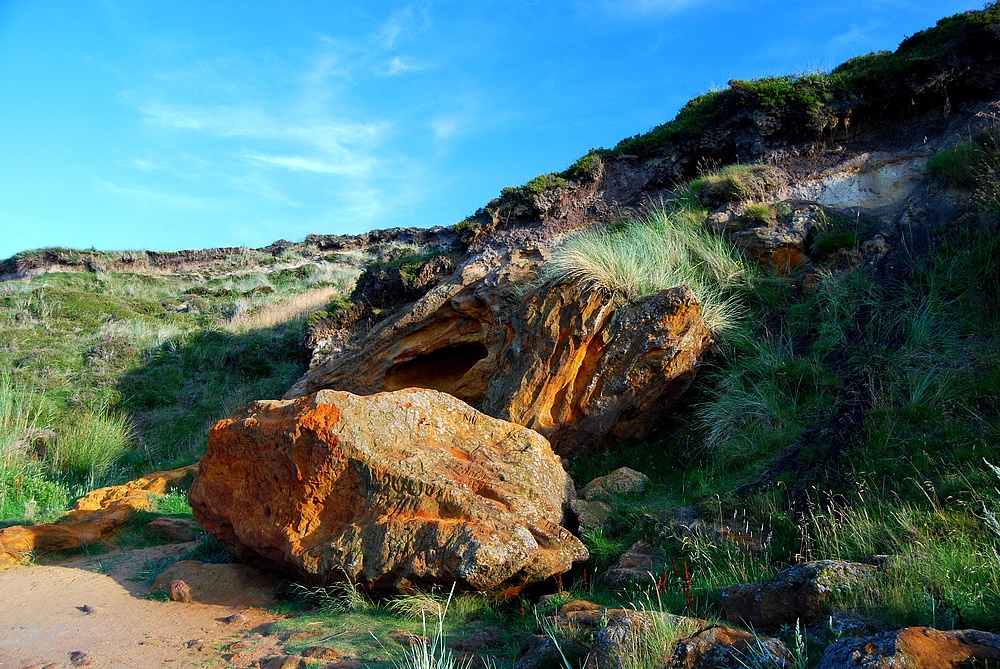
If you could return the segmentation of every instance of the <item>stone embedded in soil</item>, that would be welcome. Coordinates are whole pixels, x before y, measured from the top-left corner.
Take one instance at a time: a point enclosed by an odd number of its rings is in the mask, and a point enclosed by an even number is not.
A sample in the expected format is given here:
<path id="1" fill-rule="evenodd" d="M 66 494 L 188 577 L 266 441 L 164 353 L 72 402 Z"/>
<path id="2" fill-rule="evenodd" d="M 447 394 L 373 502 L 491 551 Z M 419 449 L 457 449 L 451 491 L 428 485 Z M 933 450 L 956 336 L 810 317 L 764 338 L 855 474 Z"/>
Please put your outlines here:
<path id="1" fill-rule="evenodd" d="M 625 551 L 612 567 L 597 577 L 596 585 L 611 590 L 635 589 L 648 590 L 656 585 L 656 581 L 665 568 L 665 560 L 663 555 L 651 545 L 643 541 L 638 541 Z"/>
<path id="2" fill-rule="evenodd" d="M 816 669 L 891 669 L 906 667 L 913 667 L 921 669 L 954 669 L 958 667 L 993 666 L 1000 662 L 1000 634 L 969 630 L 946 632 L 927 627 L 912 627 L 861 638 L 844 639 L 827 647 Z"/>
<path id="3" fill-rule="evenodd" d="M 173 564 L 156 577 L 152 587 L 153 591 L 161 590 L 167 592 L 172 600 L 181 602 L 241 606 L 263 606 L 273 601 L 278 584 L 275 576 L 264 574 L 245 564 L 212 564 L 195 561 L 181 561 Z"/>
<path id="4" fill-rule="evenodd" d="M 638 494 L 644 491 L 650 479 L 645 474 L 627 467 L 621 467 L 604 476 L 598 477 L 589 482 L 579 493 L 579 497 L 588 501 L 597 501 L 613 495 L 627 495 Z"/>
<path id="5" fill-rule="evenodd" d="M 192 520 L 181 518 L 161 517 L 154 519 L 148 523 L 143 533 L 144 538 L 169 542 L 186 542 L 196 540 L 202 532 L 200 527 Z"/>
<path id="6" fill-rule="evenodd" d="M 779 639 L 759 636 L 753 633 L 721 626 L 715 626 L 703 630 L 679 642 L 668 665 L 669 669 L 746 669 L 750 667 L 772 667 L 777 669 L 793 667 L 792 657 L 785 644 Z"/>
<path id="7" fill-rule="evenodd" d="M 481 414 L 456 398 L 433 390 L 412 389 L 363 397 L 327 390 L 295 401 L 260 401 L 218 423 L 210 433 L 207 451 L 188 496 L 199 523 L 242 560 L 295 573 L 306 582 L 317 586 L 348 579 L 366 588 L 389 592 L 439 585 L 511 595 L 525 586 L 568 571 L 574 562 L 588 558 L 583 544 L 560 524 L 565 506 L 574 494 L 572 482 L 544 438 L 530 430 Z"/>
<path id="8" fill-rule="evenodd" d="M 817 622 L 827 611 L 832 597 L 852 590 L 870 586 L 876 574 L 876 569 L 870 565 L 834 560 L 820 560 L 796 565 L 779 573 L 763 584 L 741 584 L 725 589 L 722 598 L 722 618 L 728 622 L 767 629 L 775 629 L 786 624 L 794 625 L 797 620 L 807 623 Z"/>

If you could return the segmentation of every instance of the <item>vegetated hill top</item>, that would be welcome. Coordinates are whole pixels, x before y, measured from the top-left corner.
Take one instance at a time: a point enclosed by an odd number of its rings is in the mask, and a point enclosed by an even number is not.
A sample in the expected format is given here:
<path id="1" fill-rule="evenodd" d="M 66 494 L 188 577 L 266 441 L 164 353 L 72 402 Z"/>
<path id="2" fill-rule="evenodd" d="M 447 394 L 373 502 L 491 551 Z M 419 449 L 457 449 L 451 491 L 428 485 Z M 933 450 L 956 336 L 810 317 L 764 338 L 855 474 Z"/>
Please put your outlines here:
<path id="1" fill-rule="evenodd" d="M 1000 7 L 990 2 L 983 10 L 969 11 L 941 19 L 936 25 L 905 39 L 895 52 L 882 51 L 852 58 L 830 71 L 731 81 L 724 89 L 706 93 L 689 101 L 673 120 L 619 142 L 613 149 L 593 149 L 565 170 L 541 175 L 521 186 L 510 187 L 467 219 L 449 228 L 376 230 L 359 235 L 310 235 L 302 242 L 279 241 L 257 250 L 239 247 L 173 252 L 134 251 L 117 253 L 53 248 L 21 252 L 0 263 L 0 280 L 57 268 L 176 270 L 184 266 L 209 264 L 242 255 L 246 263 L 291 255 L 322 259 L 324 253 L 362 249 L 391 240 L 425 246 L 468 247 L 476 251 L 491 245 L 505 245 L 579 228 L 595 220 L 609 222 L 626 209 L 669 197 L 674 187 L 707 169 L 733 163 L 775 162 L 797 179 L 818 173 L 852 155 L 913 149 L 920 143 L 936 148 L 985 124 L 977 115 L 990 110 L 1000 83 Z"/>

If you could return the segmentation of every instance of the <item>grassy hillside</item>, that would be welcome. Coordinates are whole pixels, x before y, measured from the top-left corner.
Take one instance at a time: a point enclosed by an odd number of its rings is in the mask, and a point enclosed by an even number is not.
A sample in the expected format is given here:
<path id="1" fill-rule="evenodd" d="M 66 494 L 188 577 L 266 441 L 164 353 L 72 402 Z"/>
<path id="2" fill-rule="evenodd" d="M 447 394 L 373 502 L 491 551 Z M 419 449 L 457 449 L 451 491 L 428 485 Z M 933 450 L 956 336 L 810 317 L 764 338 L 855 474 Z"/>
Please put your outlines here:
<path id="1" fill-rule="evenodd" d="M 221 263 L 171 271 L 102 271 L 101 260 L 111 264 L 120 254 L 91 254 L 90 270 L 56 272 L 0 284 L 0 517 L 6 523 L 43 520 L 62 510 L 71 498 L 91 488 L 151 471 L 193 462 L 200 458 L 209 425 L 255 397 L 279 397 L 305 369 L 309 355 L 300 342 L 306 316 L 349 291 L 359 271 L 347 260 L 310 262 L 294 257 L 277 258 L 248 252 Z"/>

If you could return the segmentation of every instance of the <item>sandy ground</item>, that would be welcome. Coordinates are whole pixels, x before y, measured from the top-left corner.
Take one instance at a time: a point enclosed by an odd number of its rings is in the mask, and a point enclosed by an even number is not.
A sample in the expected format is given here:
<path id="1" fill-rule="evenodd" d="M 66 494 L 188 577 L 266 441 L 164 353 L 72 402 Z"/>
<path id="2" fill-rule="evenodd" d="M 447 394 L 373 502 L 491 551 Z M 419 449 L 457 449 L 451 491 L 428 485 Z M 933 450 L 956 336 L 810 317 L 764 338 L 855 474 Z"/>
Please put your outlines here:
<path id="1" fill-rule="evenodd" d="M 62 667 L 85 666 L 115 669 L 144 669 L 148 667 L 245 667 L 258 658 L 279 653 L 276 639 L 260 634 L 276 617 L 262 610 L 156 601 L 144 598 L 150 584 L 138 574 L 145 562 L 184 552 L 191 544 L 178 544 L 74 559 L 55 566 L 27 566 L 0 572 L 0 669 L 34 667 L 58 662 Z M 221 620 L 239 612 L 245 619 L 229 622 Z"/>

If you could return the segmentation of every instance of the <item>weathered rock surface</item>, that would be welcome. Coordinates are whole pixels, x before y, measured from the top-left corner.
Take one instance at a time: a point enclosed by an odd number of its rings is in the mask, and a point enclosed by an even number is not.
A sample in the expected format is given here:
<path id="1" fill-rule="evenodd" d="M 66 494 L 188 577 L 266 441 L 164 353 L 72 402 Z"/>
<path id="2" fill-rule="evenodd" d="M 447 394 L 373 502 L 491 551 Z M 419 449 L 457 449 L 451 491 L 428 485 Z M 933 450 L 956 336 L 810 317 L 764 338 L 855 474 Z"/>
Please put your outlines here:
<path id="1" fill-rule="evenodd" d="M 530 430 L 483 415 L 454 397 L 431 390 L 413 389 L 362 397 L 339 391 L 324 391 L 292 401 L 260 401 L 220 422 L 210 432 L 207 451 L 188 496 L 198 522 L 241 559 L 296 572 L 307 582 L 318 585 L 346 579 L 375 590 L 404 591 L 416 586 L 459 584 L 460 588 L 508 593 L 568 570 L 574 561 L 587 559 L 586 548 L 560 524 L 573 484 L 545 439 Z"/>
<path id="2" fill-rule="evenodd" d="M 622 495 L 637 494 L 644 491 L 649 480 L 648 476 L 636 470 L 626 467 L 621 467 L 604 476 L 597 477 L 588 483 L 579 493 L 579 497 L 585 500 L 592 501 L 600 500 L 613 495 Z"/>
<path id="3" fill-rule="evenodd" d="M 602 587 L 613 590 L 620 590 L 637 589 L 647 591 L 651 590 L 665 567 L 664 556 L 652 546 L 643 541 L 638 541 L 625 551 L 614 565 L 598 577 L 596 583 Z"/>
<path id="4" fill-rule="evenodd" d="M 862 638 L 845 639 L 828 646 L 816 669 L 895 669 L 899 668 L 940 669 L 956 669 L 960 667 L 991 666 L 1000 661 L 1000 635 L 973 630 L 946 632 L 927 627 L 913 627 Z"/>
<path id="5" fill-rule="evenodd" d="M 203 531 L 194 521 L 184 518 L 159 517 L 149 522 L 143 532 L 143 538 L 168 542 L 186 542 L 195 540 Z"/>
<path id="6" fill-rule="evenodd" d="M 779 639 L 757 636 L 751 633 L 722 626 L 716 626 L 701 631 L 686 639 L 679 641 L 675 652 L 667 666 L 671 669 L 745 669 L 749 667 L 770 667 L 776 669 L 789 668 L 793 667 L 792 656 L 783 642 Z"/>
<path id="7" fill-rule="evenodd" d="M 272 575 L 264 574 L 248 565 L 238 564 L 214 564 L 185 560 L 173 564 L 157 576 L 151 590 L 167 592 L 174 601 L 192 602 L 232 606 L 265 606 L 274 600 L 279 581 Z"/>
<path id="8" fill-rule="evenodd" d="M 542 285 L 519 298 L 518 286 L 530 285 L 545 254 L 539 250 L 500 253 L 486 252 L 465 264 L 396 319 L 379 326 L 358 347 L 315 356 L 311 370 L 285 395 L 288 399 L 328 387 L 363 395 L 409 387 L 429 388 L 452 394 L 490 415 L 534 429 L 549 439 L 556 453 L 565 454 L 589 449 L 607 435 L 626 437 L 648 434 L 668 407 L 688 388 L 712 339 L 701 317 L 699 303 L 689 290 L 681 286 L 624 306 L 617 306 L 604 295 L 575 285 Z"/>
<path id="9" fill-rule="evenodd" d="M 827 612 L 831 597 L 856 588 L 868 587 L 873 580 L 877 570 L 870 565 L 833 560 L 821 560 L 796 565 L 779 573 L 762 585 L 752 584 L 737 585 L 726 589 L 722 597 L 722 618 L 728 622 L 766 629 L 774 629 L 784 624 L 794 624 L 798 619 L 807 624 L 814 622 Z"/>
<path id="10" fill-rule="evenodd" d="M 54 523 L 30 526 L 14 526 L 0 529 L 0 566 L 16 565 L 37 551 L 71 550 L 108 536 L 124 524 L 133 513 L 151 508 L 152 496 L 165 494 L 171 490 L 182 487 L 191 480 L 197 470 L 197 464 L 175 470 L 152 473 L 122 485 L 102 488 L 92 491 L 78 500 L 71 511 Z"/>

